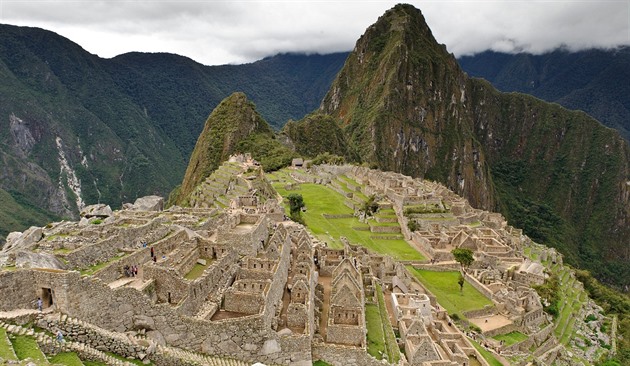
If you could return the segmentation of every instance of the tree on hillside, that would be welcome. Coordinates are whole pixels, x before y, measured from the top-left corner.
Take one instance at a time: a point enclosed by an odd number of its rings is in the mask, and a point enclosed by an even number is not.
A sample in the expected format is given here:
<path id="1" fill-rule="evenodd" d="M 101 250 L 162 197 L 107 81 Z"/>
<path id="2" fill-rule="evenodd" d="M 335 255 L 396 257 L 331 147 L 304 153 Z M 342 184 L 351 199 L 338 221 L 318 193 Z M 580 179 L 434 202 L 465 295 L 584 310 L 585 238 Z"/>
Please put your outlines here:
<path id="1" fill-rule="evenodd" d="M 462 274 L 461 273 L 459 274 L 458 283 L 460 287 L 460 292 L 463 292 L 463 287 L 465 280 Z"/>
<path id="2" fill-rule="evenodd" d="M 469 267 L 474 261 L 473 253 L 472 250 L 464 248 L 456 248 L 451 251 L 455 259 L 461 266 L 465 273 L 465 268 Z"/>
<path id="3" fill-rule="evenodd" d="M 371 216 L 375 213 L 376 213 L 379 207 L 378 202 L 377 204 L 375 195 L 370 195 L 367 200 L 363 203 L 361 210 L 365 213 L 366 216 Z"/>
<path id="4" fill-rule="evenodd" d="M 301 194 L 292 193 L 287 196 L 289 202 L 289 206 L 291 219 L 298 222 L 302 222 L 301 215 L 301 210 L 305 205 Z"/>

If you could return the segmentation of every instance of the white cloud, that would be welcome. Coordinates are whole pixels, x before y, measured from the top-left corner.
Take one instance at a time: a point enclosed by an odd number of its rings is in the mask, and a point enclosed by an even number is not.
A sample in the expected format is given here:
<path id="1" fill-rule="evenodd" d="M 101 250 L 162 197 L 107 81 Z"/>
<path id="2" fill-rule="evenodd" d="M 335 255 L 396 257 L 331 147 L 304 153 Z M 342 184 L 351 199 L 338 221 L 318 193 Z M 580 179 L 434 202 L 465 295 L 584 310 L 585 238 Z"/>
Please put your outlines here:
<path id="1" fill-rule="evenodd" d="M 132 51 L 177 53 L 207 64 L 216 64 L 249 62 L 280 52 L 324 53 L 350 50 L 363 31 L 398 1 L 275 0 L 271 1 L 245 0 L 236 1 L 168 0 L 122 1 L 57 0 L 0 0 L 0 22 L 20 25 L 37 26 L 54 31 L 76 42 L 89 51 L 103 57 L 110 57 Z M 538 53 L 563 45 L 572 49 L 591 47 L 609 47 L 630 43 L 630 6 L 628 0 L 482 1 L 416 1 L 412 4 L 421 9 L 438 42 L 446 44 L 449 50 L 457 55 L 475 53 L 491 48 L 499 51 L 512 52 L 521 50 Z"/>

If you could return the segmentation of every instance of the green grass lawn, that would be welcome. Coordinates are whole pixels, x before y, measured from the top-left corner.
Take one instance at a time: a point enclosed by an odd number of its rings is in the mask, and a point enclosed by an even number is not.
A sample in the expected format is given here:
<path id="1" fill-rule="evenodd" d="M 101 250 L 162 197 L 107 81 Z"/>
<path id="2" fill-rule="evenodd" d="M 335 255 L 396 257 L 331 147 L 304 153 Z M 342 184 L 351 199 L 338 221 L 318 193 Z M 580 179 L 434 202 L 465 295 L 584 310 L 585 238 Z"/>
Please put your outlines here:
<path id="1" fill-rule="evenodd" d="M 389 315 L 386 306 L 384 297 L 381 286 L 378 284 L 376 284 L 376 288 L 378 301 L 379 311 L 381 318 L 381 323 L 383 327 L 383 332 L 385 343 L 386 350 L 390 363 L 397 363 L 400 359 L 400 350 L 397 343 L 391 324 L 389 320 Z"/>
<path id="2" fill-rule="evenodd" d="M 300 184 L 301 189 L 289 191 L 284 189 L 284 183 L 274 183 L 274 188 L 284 197 L 291 193 L 298 193 L 302 195 L 308 212 L 301 213 L 308 228 L 319 240 L 327 243 L 330 248 L 342 248 L 343 246 L 339 238 L 344 235 L 352 244 L 360 244 L 381 254 L 386 254 L 400 260 L 421 260 L 425 259 L 419 252 L 414 249 L 403 239 L 391 240 L 375 238 L 370 238 L 375 235 L 369 231 L 355 230 L 354 227 L 366 227 L 366 225 L 359 222 L 357 218 L 326 219 L 323 214 L 335 215 L 346 214 L 354 214 L 353 210 L 344 205 L 344 197 L 337 192 L 323 185 L 315 184 Z"/>
<path id="3" fill-rule="evenodd" d="M 367 349 L 368 353 L 378 359 L 382 359 L 382 354 L 386 353 L 384 336 L 379 307 L 373 304 L 366 304 L 365 308 L 365 312 L 367 332 Z"/>
<path id="4" fill-rule="evenodd" d="M 492 353 L 488 351 L 472 339 L 469 339 L 469 340 L 477 350 L 483 357 L 491 366 L 503 366 L 503 365 L 500 361 L 496 359 Z"/>
<path id="5" fill-rule="evenodd" d="M 517 331 L 514 331 L 509 333 L 501 335 L 497 335 L 493 337 L 492 338 L 499 341 L 504 341 L 506 346 L 509 346 L 516 343 L 526 340 L 528 336 L 524 334 Z"/>
<path id="6" fill-rule="evenodd" d="M 319 360 L 313 362 L 313 366 L 331 366 L 331 365 L 323 361 Z"/>
<path id="7" fill-rule="evenodd" d="M 13 351 L 11 342 L 8 340 L 6 331 L 4 328 L 0 328 L 0 357 L 5 360 L 15 360 L 17 359 Z"/>
<path id="8" fill-rule="evenodd" d="M 425 270 L 417 270 L 411 266 L 407 266 L 408 271 L 418 278 L 437 298 L 438 303 L 446 309 L 450 315 L 456 313 L 461 317 L 464 318 L 463 312 L 480 309 L 487 305 L 493 305 L 492 301 L 486 297 L 476 289 L 466 282 L 463 288 L 463 292 L 461 292 L 458 284 L 459 272 L 455 271 L 449 272 L 437 272 Z"/>
<path id="9" fill-rule="evenodd" d="M 83 363 L 86 366 L 107 366 L 107 364 L 103 362 L 95 361 L 84 360 Z"/>
<path id="10" fill-rule="evenodd" d="M 23 360 L 29 358 L 38 364 L 47 364 L 47 360 L 44 354 L 40 350 L 35 339 L 27 336 L 18 335 L 10 337 L 12 342 L 13 348 L 18 359 Z"/>
<path id="11" fill-rule="evenodd" d="M 208 260 L 206 260 L 206 265 L 202 265 L 198 263 L 195 263 L 195 264 L 191 270 L 184 276 L 184 278 L 189 280 L 193 280 L 199 277 L 203 274 L 204 270 L 208 268 L 210 265 L 212 261 Z"/>
<path id="12" fill-rule="evenodd" d="M 50 358 L 49 363 L 69 366 L 82 366 L 84 365 L 76 353 L 72 352 L 64 352 L 56 355 Z"/>

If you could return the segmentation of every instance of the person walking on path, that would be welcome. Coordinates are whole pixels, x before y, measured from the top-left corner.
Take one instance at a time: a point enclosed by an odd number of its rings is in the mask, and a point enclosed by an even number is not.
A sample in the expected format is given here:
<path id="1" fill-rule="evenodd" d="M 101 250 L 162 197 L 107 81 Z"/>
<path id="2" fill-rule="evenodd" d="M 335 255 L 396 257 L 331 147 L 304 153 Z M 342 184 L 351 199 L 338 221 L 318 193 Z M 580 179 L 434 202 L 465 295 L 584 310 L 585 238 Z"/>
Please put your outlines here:
<path id="1" fill-rule="evenodd" d="M 56 338 L 57 342 L 62 343 L 64 342 L 64 339 L 62 331 L 59 329 L 56 334 Z"/>
<path id="2" fill-rule="evenodd" d="M 39 311 L 42 312 L 43 303 L 41 298 L 39 297 L 38 296 L 37 302 L 37 306 Z"/>

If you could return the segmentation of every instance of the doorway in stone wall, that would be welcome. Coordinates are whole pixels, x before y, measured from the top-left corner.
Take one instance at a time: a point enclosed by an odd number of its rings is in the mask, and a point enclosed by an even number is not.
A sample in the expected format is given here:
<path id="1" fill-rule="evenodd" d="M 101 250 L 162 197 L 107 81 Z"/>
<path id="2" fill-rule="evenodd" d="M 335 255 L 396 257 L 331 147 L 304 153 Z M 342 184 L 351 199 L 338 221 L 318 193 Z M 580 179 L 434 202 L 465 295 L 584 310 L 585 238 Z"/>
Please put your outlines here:
<path id="1" fill-rule="evenodd" d="M 41 288 L 40 293 L 41 291 L 42 306 L 43 308 L 47 308 L 53 305 L 53 296 L 52 289 L 48 288 Z"/>

